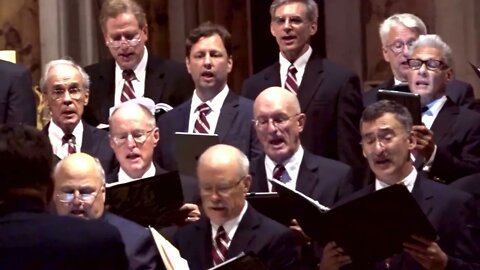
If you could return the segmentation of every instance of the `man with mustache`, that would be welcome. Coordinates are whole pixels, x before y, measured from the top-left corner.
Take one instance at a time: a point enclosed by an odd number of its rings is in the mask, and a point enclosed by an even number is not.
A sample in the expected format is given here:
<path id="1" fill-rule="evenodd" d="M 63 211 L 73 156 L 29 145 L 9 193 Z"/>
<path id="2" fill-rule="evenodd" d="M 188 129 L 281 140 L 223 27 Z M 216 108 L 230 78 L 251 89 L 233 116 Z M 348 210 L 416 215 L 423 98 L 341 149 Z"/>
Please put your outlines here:
<path id="1" fill-rule="evenodd" d="M 375 182 L 349 197 L 346 201 L 361 197 L 395 184 L 404 185 L 411 193 L 435 229 L 438 235 L 438 241 L 432 241 L 424 238 L 420 235 L 414 235 L 403 243 L 403 252 L 370 266 L 352 267 L 354 269 L 389 269 L 396 270 L 429 269 L 433 270 L 454 269 L 480 269 L 479 259 L 480 254 L 478 234 L 472 224 L 477 224 L 472 197 L 468 194 L 433 181 L 425 177 L 416 170 L 410 157 L 416 146 L 417 139 L 410 114 L 406 108 L 392 101 L 384 100 L 375 103 L 366 108 L 362 115 L 360 127 L 361 131 L 363 153 L 375 175 Z M 322 260 L 319 266 L 319 270 L 334 270 L 351 263 L 355 264 L 344 250 L 334 242 L 329 242 L 323 250 Z"/>
<path id="2" fill-rule="evenodd" d="M 270 29 L 278 44 L 280 52 L 278 62 L 266 68 L 245 81 L 242 90 L 244 96 L 253 100 L 258 96 L 260 92 L 269 87 L 278 86 L 288 89 L 297 94 L 301 110 L 308 118 L 301 136 L 303 146 L 313 154 L 340 161 L 349 165 L 353 168 L 357 189 L 363 185 L 362 180 L 366 167 L 360 151 L 360 147 L 357 143 L 360 139 L 358 128 L 358 121 L 363 108 L 361 96 L 362 92 L 359 79 L 355 74 L 323 58 L 316 56 L 310 45 L 310 38 L 317 32 L 318 8 L 315 0 L 274 0 L 270 7 L 271 20 Z"/>
<path id="3" fill-rule="evenodd" d="M 164 269 L 158 251 L 156 250 L 154 241 L 151 235 L 147 229 L 133 222 L 106 211 L 105 206 L 106 191 L 105 184 L 105 174 L 97 159 L 84 153 L 76 153 L 64 159 L 57 164 L 54 173 L 55 186 L 54 193 L 54 201 L 57 214 L 63 216 L 73 216 L 86 219 L 95 219 L 104 220 L 118 229 L 125 245 L 125 252 L 129 260 L 129 269 Z"/>
<path id="4" fill-rule="evenodd" d="M 480 171 L 480 114 L 474 111 L 459 106 L 452 101 L 446 92 L 448 81 L 452 79 L 452 53 L 450 47 L 436 35 L 422 35 L 410 46 L 407 76 L 410 92 L 421 95 L 421 105 L 426 109 L 422 114 L 422 125 L 413 126 L 413 131 L 417 141 L 414 153 L 416 167 L 428 173 L 429 178 L 445 183 L 449 183 L 457 179 Z"/>
<path id="5" fill-rule="evenodd" d="M 202 203 L 206 217 L 202 217 L 199 221 L 181 228 L 175 236 L 175 242 L 181 254 L 189 263 L 190 270 L 204 270 L 221 263 L 244 252 L 251 252 L 258 256 L 269 269 L 273 270 L 286 269 L 296 270 L 300 269 L 292 234 L 286 227 L 260 214 L 247 203 L 245 196 L 251 186 L 252 178 L 248 173 L 249 162 L 247 158 L 240 150 L 228 145 L 218 144 L 207 149 L 199 158 L 197 168 Z"/>
<path id="6" fill-rule="evenodd" d="M 92 125 L 107 124 L 110 108 L 129 99 L 145 96 L 152 99 L 156 103 L 166 103 L 173 107 L 182 103 L 191 95 L 193 87 L 191 79 L 186 72 L 184 65 L 168 60 L 159 58 L 146 48 L 145 44 L 148 40 L 148 26 L 145 13 L 142 7 L 133 0 L 108 0 L 103 2 L 100 14 L 100 24 L 105 42 L 113 58 L 85 67 L 86 72 L 90 75 L 92 82 L 90 97 L 90 104 L 86 108 L 84 118 L 86 122 Z"/>
<path id="7" fill-rule="evenodd" d="M 407 85 L 407 74 L 409 67 L 407 62 L 408 58 L 408 52 L 413 42 L 421 35 L 427 34 L 427 30 L 423 21 L 415 15 L 407 13 L 395 14 L 386 19 L 380 24 L 379 33 L 382 45 L 382 51 L 385 61 L 389 63 L 393 76 L 385 82 L 381 84 L 376 88 L 365 93 L 363 98 L 365 107 L 375 102 L 378 89 L 391 89 L 403 91 Z M 473 105 L 475 97 L 474 96 L 473 88 L 470 84 L 452 78 L 448 83 L 446 89 L 446 93 L 452 100 L 455 104 L 469 107 Z"/>
<path id="8" fill-rule="evenodd" d="M 85 106 L 88 104 L 90 95 L 90 82 L 89 77 L 80 66 L 69 60 L 60 59 L 51 61 L 45 65 L 40 83 L 40 85 L 46 105 L 51 113 L 51 121 L 45 126 L 43 130 L 48 136 L 52 145 L 54 155 L 56 155 L 61 160 L 71 154 L 79 152 L 85 152 L 99 159 L 104 169 L 107 173 L 115 169 L 118 165 L 113 152 L 109 147 L 108 136 L 107 132 L 96 128 L 81 120 L 83 115 Z"/>
<path id="9" fill-rule="evenodd" d="M 251 159 L 259 155 L 261 151 L 259 143 L 252 125 L 253 113 L 253 102 L 234 93 L 227 83 L 228 75 L 231 71 L 233 66 L 232 54 L 233 50 L 230 33 L 222 26 L 206 22 L 191 31 L 186 42 L 186 62 L 187 68 L 195 84 L 195 90 L 191 99 L 159 118 L 158 125 L 160 129 L 162 139 L 157 150 L 156 161 L 164 168 L 168 170 L 177 170 L 177 165 L 174 153 L 175 146 L 174 139 L 174 132 L 183 132 L 211 134 L 218 134 L 220 143 L 231 145 L 239 149 Z"/>

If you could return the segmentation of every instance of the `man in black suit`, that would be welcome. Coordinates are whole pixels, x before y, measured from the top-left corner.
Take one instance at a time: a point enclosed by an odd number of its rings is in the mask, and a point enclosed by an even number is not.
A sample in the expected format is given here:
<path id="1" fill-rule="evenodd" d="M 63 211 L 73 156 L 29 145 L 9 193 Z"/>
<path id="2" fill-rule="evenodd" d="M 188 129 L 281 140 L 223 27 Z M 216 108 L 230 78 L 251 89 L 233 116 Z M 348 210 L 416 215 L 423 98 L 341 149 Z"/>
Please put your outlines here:
<path id="1" fill-rule="evenodd" d="M 44 74 L 40 83 L 44 99 L 51 113 L 51 121 L 44 127 L 43 131 L 48 135 L 55 155 L 60 159 L 77 152 L 85 152 L 99 159 L 104 169 L 108 173 L 115 169 L 118 165 L 113 152 L 109 147 L 108 134 L 106 131 L 98 129 L 81 120 L 85 106 L 88 104 L 91 91 L 89 89 L 89 77 L 80 66 L 69 60 L 60 59 L 51 61 L 47 63 L 44 69 Z"/>
<path id="2" fill-rule="evenodd" d="M 142 97 L 127 101 L 115 107 L 109 120 L 110 132 L 109 136 L 110 144 L 120 165 L 118 170 L 115 170 L 107 176 L 106 180 L 108 183 L 117 182 L 127 182 L 162 174 L 168 172 L 153 161 L 153 155 L 154 149 L 159 140 L 159 130 L 156 126 L 154 114 L 154 102 L 150 99 Z M 199 219 L 200 213 L 199 207 L 195 204 L 200 200 L 198 192 L 198 184 L 196 178 L 180 175 L 185 204 L 179 210 L 180 224 L 193 222 Z"/>
<path id="3" fill-rule="evenodd" d="M 231 71 L 233 63 L 232 56 L 233 52 L 230 33 L 222 26 L 207 22 L 192 30 L 187 38 L 186 47 L 187 54 L 186 58 L 187 68 L 192 77 L 195 84 L 195 89 L 192 98 L 166 114 L 161 116 L 158 122 L 162 139 L 156 153 L 156 159 L 160 166 L 168 170 L 177 170 L 177 165 L 174 155 L 175 144 L 174 139 L 174 132 L 188 132 L 218 134 L 220 143 L 231 145 L 236 147 L 246 154 L 250 160 L 261 154 L 261 148 L 252 125 L 253 113 L 253 102 L 237 95 L 227 86 L 228 75 Z"/>
<path id="4" fill-rule="evenodd" d="M 206 217 L 202 217 L 199 221 L 188 225 L 179 230 L 175 237 L 175 242 L 182 257 L 188 261 L 190 269 L 195 270 L 206 269 L 238 255 L 242 252 L 252 252 L 258 256 L 268 268 L 273 270 L 286 269 L 299 270 L 299 262 L 295 250 L 293 236 L 286 227 L 260 214 L 246 203 L 245 196 L 249 189 L 252 180 L 248 172 L 248 159 L 240 150 L 228 145 L 220 144 L 209 148 L 200 156 L 197 168 L 202 202 Z"/>
<path id="5" fill-rule="evenodd" d="M 429 178 L 445 183 L 449 183 L 459 178 L 473 173 L 480 172 L 480 114 L 455 104 L 446 93 L 447 82 L 452 78 L 452 62 L 451 49 L 436 35 L 421 35 L 411 46 L 408 63 L 410 68 L 406 74 L 411 92 L 421 95 L 421 105 L 427 110 L 422 115 L 422 124 L 412 127 L 417 141 L 414 153 L 416 159 L 415 164 L 428 173 Z"/>
<path id="6" fill-rule="evenodd" d="M 20 65 L 0 60 L 0 81 L 2 82 L 0 85 L 0 123 L 24 123 L 32 126 L 36 126 L 36 106 L 35 99 L 32 87 L 32 80 L 30 71 Z"/>
<path id="7" fill-rule="evenodd" d="M 424 238 L 420 235 L 413 236 L 403 244 L 403 253 L 395 255 L 366 269 L 480 269 L 480 251 L 479 247 L 480 239 L 472 230 L 471 224 L 473 224 L 475 216 L 472 197 L 468 194 L 430 180 L 417 172 L 410 157 L 411 151 L 415 150 L 416 138 L 412 124 L 412 119 L 407 109 L 395 102 L 384 100 L 373 104 L 366 108 L 362 116 L 361 127 L 363 153 L 376 177 L 375 183 L 352 195 L 351 199 L 358 198 L 394 184 L 401 184 L 406 186 L 438 233 L 438 241 L 431 241 Z M 336 269 L 351 262 L 350 257 L 339 247 L 332 242 L 325 247 L 319 270 Z"/>
<path id="8" fill-rule="evenodd" d="M 54 196 L 55 209 L 58 215 L 64 216 L 68 215 L 88 219 L 95 219 L 104 220 L 118 229 L 125 244 L 125 250 L 129 263 L 129 269 L 164 269 L 164 267 L 152 236 L 147 229 L 133 222 L 106 211 L 104 206 L 106 193 L 105 186 L 105 175 L 101 166 L 96 159 L 89 155 L 84 153 L 76 153 L 64 159 L 58 163 L 54 171 L 54 179 L 55 183 Z"/>
<path id="9" fill-rule="evenodd" d="M 409 49 L 414 41 L 421 35 L 427 34 L 427 30 L 423 21 L 415 15 L 408 13 L 395 14 L 383 21 L 379 28 L 379 33 L 382 44 L 382 51 L 385 61 L 389 63 L 393 76 L 377 87 L 365 93 L 363 98 L 365 107 L 377 101 L 377 89 L 391 89 L 401 91 L 408 91 L 407 80 L 407 73 L 409 69 L 407 61 Z M 455 104 L 468 107 L 472 107 L 475 99 L 473 88 L 470 84 L 462 81 L 452 79 L 448 83 L 446 89 L 446 93 Z"/>
<path id="10" fill-rule="evenodd" d="M 88 222 L 68 217 L 60 217 L 48 214 L 46 208 L 51 199 L 53 189 L 52 170 L 53 152 L 47 137 L 35 128 L 16 124 L 6 124 L 0 126 L 0 162 L 2 166 L 0 173 L 0 253 L 0 269 L 123 269 L 127 269 L 128 264 L 120 234 L 115 228 L 102 222 Z"/>
<path id="11" fill-rule="evenodd" d="M 358 128 L 358 120 L 363 109 L 361 95 L 360 79 L 353 73 L 325 59 L 315 56 L 309 43 L 310 37 L 316 33 L 317 29 L 318 7 L 314 0 L 291 1 L 285 0 L 274 0 L 270 7 L 271 19 L 270 29 L 278 44 L 280 50 L 279 61 L 246 80 L 243 86 L 242 93 L 246 98 L 255 99 L 258 94 L 265 89 L 272 86 L 282 86 L 297 93 L 300 104 L 301 110 L 309 119 L 301 135 L 302 145 L 313 154 L 341 161 L 351 166 L 357 179 L 361 179 L 366 166 L 362 157 L 359 144 L 360 138 Z"/>
<path id="12" fill-rule="evenodd" d="M 86 72 L 90 75 L 92 81 L 90 103 L 86 108 L 84 118 L 86 122 L 94 126 L 107 123 L 109 115 L 109 108 L 131 98 L 144 96 L 152 99 L 156 103 L 165 103 L 175 107 L 188 99 L 192 92 L 193 85 L 184 65 L 157 57 L 146 49 L 145 44 L 148 39 L 148 27 L 145 13 L 141 6 L 133 0 L 104 0 L 100 16 L 100 23 L 106 44 L 113 58 L 85 67 Z M 128 85 L 129 90 L 123 89 Z"/>

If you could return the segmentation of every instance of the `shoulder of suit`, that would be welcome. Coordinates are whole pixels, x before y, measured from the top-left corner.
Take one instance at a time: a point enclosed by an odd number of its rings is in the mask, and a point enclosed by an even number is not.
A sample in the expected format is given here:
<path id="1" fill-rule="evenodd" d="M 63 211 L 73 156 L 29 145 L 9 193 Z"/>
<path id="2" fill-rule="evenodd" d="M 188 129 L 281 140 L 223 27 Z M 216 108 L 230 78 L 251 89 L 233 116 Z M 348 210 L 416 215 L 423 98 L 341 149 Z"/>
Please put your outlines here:
<path id="1" fill-rule="evenodd" d="M 326 168 L 330 170 L 335 170 L 341 172 L 345 172 L 349 170 L 350 166 L 342 162 L 324 157 L 317 155 L 315 155 L 305 150 L 305 153 L 304 158 L 310 159 L 316 163 L 318 165 L 324 168 Z"/>
<path id="2" fill-rule="evenodd" d="M 146 228 L 134 222 L 117 215 L 109 212 L 106 212 L 104 218 L 108 223 L 114 226 L 121 232 L 125 232 L 126 231 L 133 236 L 137 236 L 149 234 Z"/>
<path id="3" fill-rule="evenodd" d="M 451 203 L 464 203 L 472 199 L 472 195 L 464 191 L 456 189 L 444 184 L 436 182 L 427 178 L 416 179 L 422 181 L 422 185 L 426 188 L 425 189 L 437 196 L 441 201 Z"/>

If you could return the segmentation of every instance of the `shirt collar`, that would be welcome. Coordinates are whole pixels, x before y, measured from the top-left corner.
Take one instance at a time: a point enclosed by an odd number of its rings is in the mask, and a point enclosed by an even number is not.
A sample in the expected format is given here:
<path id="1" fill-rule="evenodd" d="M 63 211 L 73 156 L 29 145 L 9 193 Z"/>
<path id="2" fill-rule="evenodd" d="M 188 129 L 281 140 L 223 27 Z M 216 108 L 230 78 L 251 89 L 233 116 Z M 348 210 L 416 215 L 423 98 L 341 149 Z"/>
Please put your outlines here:
<path id="1" fill-rule="evenodd" d="M 310 45 L 306 52 L 298 58 L 293 62 L 294 66 L 298 69 L 304 69 L 306 66 L 309 59 L 313 52 L 313 51 Z M 279 56 L 279 62 L 281 66 L 285 66 L 288 68 L 292 63 L 285 58 L 280 51 Z"/>
<path id="2" fill-rule="evenodd" d="M 211 225 L 212 233 L 212 239 L 214 239 L 216 235 L 217 231 L 220 226 L 223 226 L 224 230 L 225 230 L 229 240 L 229 244 L 231 242 L 240 223 L 242 219 L 246 212 L 248 205 L 248 203 L 245 199 L 245 203 L 243 208 L 238 216 L 232 219 L 227 221 L 223 224 L 216 224 L 212 221 L 210 221 Z"/>
<path id="3" fill-rule="evenodd" d="M 48 129 L 48 134 L 52 144 L 60 145 L 61 147 L 62 143 L 62 139 L 65 134 L 63 130 L 57 125 L 56 125 L 54 121 L 50 121 L 50 123 Z M 80 152 L 81 144 L 82 146 L 83 136 L 83 131 L 84 129 L 83 122 L 80 120 L 78 124 L 75 127 L 72 133 L 75 137 L 75 144 L 77 148 L 77 152 Z"/>
<path id="4" fill-rule="evenodd" d="M 132 178 L 120 167 L 118 174 L 118 181 L 121 182 L 129 182 L 134 180 L 146 178 L 155 176 L 156 171 L 155 167 L 152 162 L 147 170 L 142 176 L 142 177 L 134 179 L 135 178 Z"/>
<path id="5" fill-rule="evenodd" d="M 228 94 L 229 89 L 227 85 L 225 85 L 225 87 L 216 95 L 211 99 L 206 101 L 205 103 L 209 106 L 210 110 L 215 113 L 219 115 L 224 102 Z M 204 101 L 201 101 L 197 94 L 195 89 L 192 97 L 191 110 L 193 112 L 197 111 L 198 106 L 205 102 L 202 102 Z"/>
<path id="6" fill-rule="evenodd" d="M 304 148 L 300 145 L 297 151 L 289 158 L 282 162 L 282 166 L 283 164 L 288 175 L 288 179 L 283 179 L 281 180 L 295 181 L 295 185 L 298 175 L 298 174 L 303 157 L 304 153 Z M 273 171 L 277 163 L 275 163 L 267 154 L 265 157 L 265 164 L 267 180 L 273 178 Z"/>
<path id="7" fill-rule="evenodd" d="M 408 176 L 402 180 L 396 183 L 397 184 L 401 184 L 405 185 L 410 192 L 412 192 L 417 176 L 417 170 L 412 165 L 412 170 Z M 375 181 L 375 190 L 377 191 L 390 186 L 392 185 L 383 182 L 377 178 Z"/>
<path id="8" fill-rule="evenodd" d="M 142 59 L 140 61 L 137 65 L 133 70 L 135 74 L 136 78 L 136 80 L 140 80 L 141 77 L 140 74 L 146 73 L 146 67 L 148 59 L 148 51 L 144 45 L 144 51 Z M 122 77 L 122 73 L 123 71 L 116 61 L 115 63 L 116 69 L 116 74 L 120 74 L 121 79 Z"/>
<path id="9" fill-rule="evenodd" d="M 428 110 L 423 113 L 425 114 L 436 117 L 443 106 L 446 102 L 447 101 L 447 97 L 445 95 L 431 102 L 427 105 Z"/>

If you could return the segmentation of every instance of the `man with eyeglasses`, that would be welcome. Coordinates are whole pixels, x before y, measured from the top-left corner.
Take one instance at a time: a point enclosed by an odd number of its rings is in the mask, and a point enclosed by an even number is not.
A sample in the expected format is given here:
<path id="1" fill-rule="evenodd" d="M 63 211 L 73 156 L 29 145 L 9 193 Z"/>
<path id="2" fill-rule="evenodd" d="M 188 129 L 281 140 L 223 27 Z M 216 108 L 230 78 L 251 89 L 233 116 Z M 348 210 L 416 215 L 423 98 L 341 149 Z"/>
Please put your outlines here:
<path id="1" fill-rule="evenodd" d="M 328 243 L 323 250 L 322 260 L 318 270 L 358 269 L 384 269 L 401 270 L 424 269 L 435 270 L 456 269 L 480 269 L 480 254 L 478 234 L 471 225 L 475 222 L 475 213 L 472 196 L 468 194 L 430 180 L 416 170 L 410 157 L 412 152 L 416 149 L 417 138 L 412 122 L 412 117 L 406 108 L 393 101 L 381 100 L 367 107 L 362 115 L 360 126 L 362 137 L 362 149 L 371 169 L 375 175 L 375 182 L 354 194 L 338 204 L 364 196 L 392 185 L 399 184 L 404 185 L 411 193 L 435 229 L 438 235 L 437 242 L 426 239 L 420 235 L 413 235 L 403 243 L 403 251 L 383 260 L 370 265 L 357 265 L 341 246 L 334 242 Z M 340 268 L 351 263 L 355 266 L 351 268 Z"/>
<path id="2" fill-rule="evenodd" d="M 85 106 L 88 104 L 90 95 L 90 82 L 89 77 L 80 66 L 69 60 L 60 59 L 50 61 L 45 65 L 40 83 L 40 85 L 46 105 L 51 113 L 51 121 L 45 126 L 43 130 L 48 136 L 52 145 L 54 155 L 61 159 L 78 152 L 84 152 L 96 157 L 100 160 L 105 171 L 109 173 L 117 167 L 118 163 L 115 158 L 114 154 L 109 145 L 107 132 L 96 128 L 81 120 L 83 115 Z"/>
<path id="3" fill-rule="evenodd" d="M 158 123 L 162 140 L 157 148 L 155 160 L 164 168 L 168 170 L 177 170 L 177 162 L 174 155 L 175 143 L 174 136 L 175 132 L 184 132 L 210 134 L 217 134 L 219 139 L 220 143 L 231 145 L 236 147 L 246 154 L 249 159 L 259 156 L 261 152 L 260 146 L 251 122 L 253 111 L 253 102 L 243 97 L 238 96 L 228 85 L 227 80 L 233 66 L 233 61 L 232 57 L 233 49 L 230 32 L 222 26 L 207 21 L 191 31 L 186 42 L 186 62 L 187 68 L 195 84 L 195 89 L 191 99 L 185 102 L 176 108 L 160 117 Z"/>
<path id="4" fill-rule="evenodd" d="M 107 183 L 120 182 L 127 182 L 162 174 L 168 172 L 152 160 L 154 149 L 159 140 L 159 129 L 157 129 L 154 114 L 154 103 L 151 99 L 145 98 L 136 98 L 123 103 L 114 108 L 109 121 L 110 127 L 109 132 L 110 144 L 120 165 L 119 169 L 112 172 L 106 176 Z M 181 225 L 188 223 L 195 222 L 200 217 L 200 211 L 197 205 L 199 198 L 197 181 L 192 177 L 180 176 L 185 203 L 179 210 L 179 217 L 178 224 Z"/>
<path id="5" fill-rule="evenodd" d="M 70 269 L 74 270 L 87 269 L 128 269 L 128 263 L 124 250 L 124 246 L 120 234 L 116 228 L 103 222 L 95 221 L 90 222 L 70 217 L 60 217 L 47 213 L 48 206 L 52 199 L 54 184 L 52 177 L 53 159 L 52 149 L 47 137 L 34 127 L 16 124 L 2 124 L 0 128 L 0 196 L 0 269 Z"/>
<path id="6" fill-rule="evenodd" d="M 129 261 L 129 270 L 139 269 L 164 269 L 164 267 L 154 243 L 152 236 L 147 229 L 133 222 L 109 212 L 105 208 L 106 189 L 105 186 L 105 174 L 98 160 L 87 154 L 81 153 L 77 153 L 64 159 L 57 164 L 54 171 L 54 178 L 55 184 L 53 201 L 55 205 L 56 213 L 62 216 L 72 216 L 90 220 L 103 220 L 116 227 L 120 233 L 125 246 L 125 252 Z"/>
<path id="7" fill-rule="evenodd" d="M 263 147 L 265 155 L 258 159 L 252 161 L 251 171 L 252 179 L 251 192 L 265 192 L 272 191 L 272 185 L 266 180 L 274 178 L 283 182 L 289 187 L 298 191 L 326 206 L 330 207 L 339 200 L 352 193 L 354 185 L 352 171 L 350 167 L 340 162 L 315 155 L 303 148 L 300 136 L 308 119 L 306 115 L 301 112 L 299 103 L 295 94 L 279 87 L 272 87 L 265 90 L 258 95 L 254 103 L 254 123 L 257 135 Z M 303 233 L 297 222 L 293 220 L 290 227 L 297 237 L 297 244 L 303 248 L 303 262 L 312 266 L 316 265 L 316 260 L 308 255 L 309 249 L 309 239 Z"/>
<path id="8" fill-rule="evenodd" d="M 107 123 L 109 115 L 109 108 L 132 98 L 145 96 L 152 99 L 156 103 L 166 103 L 173 107 L 179 105 L 191 95 L 193 88 L 192 82 L 185 69 L 184 65 L 154 56 L 145 46 L 148 39 L 148 26 L 145 13 L 142 7 L 133 0 L 108 0 L 103 2 L 100 17 L 100 25 L 106 44 L 113 58 L 85 67 L 86 72 L 90 75 L 92 81 L 90 103 L 86 108 L 84 119 L 90 124 L 95 126 Z"/>
<path id="9" fill-rule="evenodd" d="M 362 93 L 359 78 L 352 72 L 316 55 L 310 44 L 310 38 L 317 32 L 318 8 L 315 0 L 274 0 L 270 7 L 271 20 L 270 29 L 278 44 L 279 50 L 279 61 L 247 79 L 244 83 L 242 90 L 242 95 L 253 100 L 266 88 L 274 86 L 283 87 L 297 94 L 302 113 L 306 115 L 309 120 L 305 125 L 304 130 L 301 134 L 302 143 L 305 148 L 314 154 L 343 162 L 351 166 L 357 179 L 362 179 L 366 168 L 359 146 L 356 142 L 360 140 L 358 128 L 358 121 L 363 107 L 361 97 Z"/>
<path id="10" fill-rule="evenodd" d="M 175 237 L 175 243 L 179 250 L 182 257 L 188 260 L 190 270 L 203 270 L 219 264 L 238 255 L 242 252 L 251 252 L 258 256 L 269 269 L 274 270 L 286 269 L 296 270 L 301 269 L 295 248 L 293 236 L 286 227 L 262 215 L 252 208 L 246 201 L 245 196 L 249 189 L 253 179 L 248 173 L 249 162 L 247 157 L 238 149 L 232 146 L 222 144 L 218 144 L 207 149 L 199 158 L 197 168 L 202 202 L 206 217 L 202 217 L 198 222 L 186 226 L 179 230 Z"/>
<path id="11" fill-rule="evenodd" d="M 408 52 L 413 42 L 417 39 L 419 35 L 424 35 L 428 32 L 423 21 L 415 15 L 407 13 L 395 14 L 386 19 L 380 24 L 379 33 L 382 45 L 382 52 L 385 61 L 389 63 L 393 76 L 383 83 L 374 89 L 367 91 L 363 96 L 364 105 L 367 106 L 373 103 L 377 100 L 377 89 L 392 89 L 400 91 L 408 91 L 407 86 L 407 74 L 409 67 L 407 62 L 408 58 Z M 446 93 L 456 104 L 469 107 L 473 105 L 474 101 L 474 93 L 473 88 L 470 84 L 452 78 L 447 84 Z"/>
<path id="12" fill-rule="evenodd" d="M 415 163 L 418 168 L 426 172 L 430 178 L 445 183 L 449 183 L 457 179 L 480 171 L 480 114 L 455 104 L 446 92 L 447 84 L 452 77 L 452 52 L 449 46 L 436 35 L 421 35 L 412 45 L 408 54 L 408 66 L 407 76 L 410 92 L 421 95 L 421 104 L 425 109 L 422 115 L 422 125 L 413 126 L 413 131 L 417 142 L 414 153 L 416 158 Z"/>

